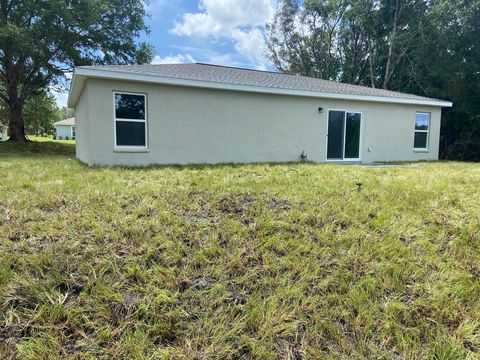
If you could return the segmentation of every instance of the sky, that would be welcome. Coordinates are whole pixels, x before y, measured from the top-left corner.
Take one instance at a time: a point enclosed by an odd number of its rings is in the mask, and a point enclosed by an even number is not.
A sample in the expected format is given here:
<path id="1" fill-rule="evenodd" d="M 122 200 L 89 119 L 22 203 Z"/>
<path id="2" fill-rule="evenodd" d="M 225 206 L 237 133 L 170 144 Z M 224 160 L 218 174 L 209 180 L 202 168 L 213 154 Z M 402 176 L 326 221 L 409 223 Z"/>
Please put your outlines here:
<path id="1" fill-rule="evenodd" d="M 199 62 L 263 70 L 272 68 L 270 62 L 264 57 L 265 45 L 265 25 L 273 16 L 277 0 L 150 0 L 145 9 L 149 16 L 145 19 L 151 31 L 149 35 L 143 37 L 139 40 L 148 42 L 154 46 L 156 55 L 153 60 L 153 64 Z M 65 106 L 68 94 L 64 91 L 54 92 L 59 107 Z"/>

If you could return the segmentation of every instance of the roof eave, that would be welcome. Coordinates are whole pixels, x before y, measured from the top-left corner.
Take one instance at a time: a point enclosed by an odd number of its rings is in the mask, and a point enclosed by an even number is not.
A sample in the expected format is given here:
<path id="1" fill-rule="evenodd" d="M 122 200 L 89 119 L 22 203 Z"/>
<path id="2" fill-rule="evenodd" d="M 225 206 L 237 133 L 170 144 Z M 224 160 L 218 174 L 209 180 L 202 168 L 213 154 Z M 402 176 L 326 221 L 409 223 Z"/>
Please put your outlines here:
<path id="1" fill-rule="evenodd" d="M 75 123 L 65 123 L 61 121 L 53 123 L 53 125 L 58 126 L 75 126 Z"/>
<path id="2" fill-rule="evenodd" d="M 79 74 L 78 74 L 78 68 L 74 70 L 74 71 L 71 84 L 70 89 L 67 100 L 67 105 L 70 109 L 75 107 L 78 100 L 85 84 L 86 76 Z"/>
<path id="3" fill-rule="evenodd" d="M 274 88 L 222 83 L 208 81 L 192 80 L 152 75 L 138 74 L 133 74 L 128 72 L 101 70 L 80 67 L 75 70 L 70 91 L 67 102 L 69 107 L 75 107 L 84 85 L 86 78 L 96 78 L 116 80 L 133 81 L 169 85 L 213 89 L 259 93 L 285 95 L 321 98 L 341 99 L 398 104 L 405 104 L 420 105 L 438 107 L 452 107 L 454 103 L 446 101 L 434 99 L 430 100 L 399 98 L 395 98 L 378 96 L 335 93 L 295 90 L 280 88 Z"/>

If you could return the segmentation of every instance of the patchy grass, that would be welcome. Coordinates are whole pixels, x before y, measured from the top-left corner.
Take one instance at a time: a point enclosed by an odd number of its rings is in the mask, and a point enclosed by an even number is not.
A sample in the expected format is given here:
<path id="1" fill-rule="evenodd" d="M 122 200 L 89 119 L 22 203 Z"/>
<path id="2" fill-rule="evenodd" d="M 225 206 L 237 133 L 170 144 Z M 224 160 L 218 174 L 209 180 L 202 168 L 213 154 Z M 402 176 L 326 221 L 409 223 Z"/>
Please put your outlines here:
<path id="1" fill-rule="evenodd" d="M 58 358 L 263 359 L 339 359 L 364 358 L 387 359 L 478 359 L 480 343 L 480 164 L 459 163 L 422 163 L 409 166 L 375 167 L 301 164 L 185 167 L 164 167 L 144 169 L 89 168 L 72 159 L 72 151 L 62 146 L 62 155 L 51 155 L 54 146 L 45 142 L 20 153 L 9 144 L 0 144 L 0 350 L 1 358 L 52 359 Z"/>

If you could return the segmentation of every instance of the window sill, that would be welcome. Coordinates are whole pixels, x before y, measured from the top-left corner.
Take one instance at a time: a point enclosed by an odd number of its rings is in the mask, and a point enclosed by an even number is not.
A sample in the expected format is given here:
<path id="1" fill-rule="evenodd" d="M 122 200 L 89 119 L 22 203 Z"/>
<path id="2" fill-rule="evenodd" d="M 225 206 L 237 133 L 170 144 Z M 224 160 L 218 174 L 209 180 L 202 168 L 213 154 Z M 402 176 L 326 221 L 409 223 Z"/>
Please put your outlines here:
<path id="1" fill-rule="evenodd" d="M 414 149 L 412 150 L 416 153 L 427 153 L 431 151 L 428 149 Z"/>
<path id="2" fill-rule="evenodd" d="M 148 153 L 150 149 L 146 148 L 142 148 L 128 147 L 117 147 L 113 149 L 114 152 L 125 153 Z"/>

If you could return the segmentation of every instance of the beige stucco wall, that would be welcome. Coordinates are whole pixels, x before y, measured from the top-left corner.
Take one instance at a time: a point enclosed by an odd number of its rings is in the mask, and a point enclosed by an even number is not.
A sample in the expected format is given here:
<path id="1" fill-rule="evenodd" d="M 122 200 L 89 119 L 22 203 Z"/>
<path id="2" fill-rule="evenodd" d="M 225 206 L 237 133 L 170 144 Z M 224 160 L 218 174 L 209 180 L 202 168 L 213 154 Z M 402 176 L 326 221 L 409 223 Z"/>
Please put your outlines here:
<path id="1" fill-rule="evenodd" d="M 90 124 L 98 123 L 100 121 L 90 118 L 89 99 L 89 86 L 85 86 L 75 108 L 76 141 L 76 157 L 83 162 L 89 164 L 93 164 L 89 155 L 93 153 L 90 147 L 90 139 L 94 135 L 90 133 Z M 110 132 L 114 130 L 111 129 Z"/>
<path id="2" fill-rule="evenodd" d="M 321 162 L 326 161 L 326 140 L 328 109 L 354 110 L 362 112 L 361 162 L 433 160 L 438 159 L 438 152 L 441 110 L 437 107 L 390 104 L 262 94 L 189 88 L 130 82 L 89 79 L 76 107 L 77 141 L 77 158 L 89 164 L 116 165 L 131 165 L 248 162 L 278 162 L 299 161 L 301 152 L 305 151 L 310 161 Z M 114 150 L 113 91 L 121 91 L 146 93 L 148 100 L 148 152 L 123 152 Z M 414 152 L 413 147 L 416 111 L 431 112 L 431 121 L 428 152 Z M 318 112 L 319 107 L 325 108 L 323 113 Z"/>

